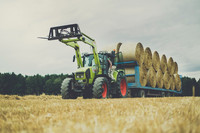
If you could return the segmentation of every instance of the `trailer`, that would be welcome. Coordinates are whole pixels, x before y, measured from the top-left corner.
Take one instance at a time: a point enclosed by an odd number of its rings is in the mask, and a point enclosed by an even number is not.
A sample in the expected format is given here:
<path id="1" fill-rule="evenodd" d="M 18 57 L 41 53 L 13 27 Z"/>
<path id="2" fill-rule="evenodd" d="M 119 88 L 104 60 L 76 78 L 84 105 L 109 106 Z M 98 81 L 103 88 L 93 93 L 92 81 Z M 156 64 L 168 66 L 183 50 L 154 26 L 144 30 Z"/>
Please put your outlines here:
<path id="1" fill-rule="evenodd" d="M 129 61 L 127 62 L 116 62 L 115 65 L 120 68 L 124 68 L 123 66 L 126 64 L 132 64 L 135 69 L 135 73 L 131 74 L 127 74 L 124 76 L 128 77 L 135 76 L 135 82 L 127 83 L 128 84 L 128 88 L 130 92 L 131 96 L 138 97 L 155 96 L 167 97 L 180 95 L 182 94 L 182 88 L 181 91 L 167 89 L 159 88 L 154 88 L 147 86 L 141 86 L 140 81 L 140 75 L 139 71 L 140 67 L 136 61 Z M 180 76 L 179 74 L 180 78 L 182 78 L 181 74 Z"/>

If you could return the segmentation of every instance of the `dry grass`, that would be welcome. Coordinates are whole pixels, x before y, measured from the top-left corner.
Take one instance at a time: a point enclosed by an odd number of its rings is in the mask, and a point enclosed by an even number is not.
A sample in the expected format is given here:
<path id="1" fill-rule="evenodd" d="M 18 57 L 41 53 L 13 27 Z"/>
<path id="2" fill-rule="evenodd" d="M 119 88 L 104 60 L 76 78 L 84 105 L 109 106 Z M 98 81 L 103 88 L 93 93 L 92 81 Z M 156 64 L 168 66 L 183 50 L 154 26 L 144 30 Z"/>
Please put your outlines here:
<path id="1" fill-rule="evenodd" d="M 118 133 L 129 132 L 133 133 L 147 132 L 160 133 L 164 132 L 177 133 L 193 133 L 200 132 L 200 97 L 194 97 L 154 98 L 139 98 L 117 99 L 99 99 L 101 100 L 93 99 L 87 100 L 80 98 L 73 100 L 62 100 L 60 96 L 48 96 L 44 95 L 38 96 L 27 96 L 23 97 L 17 96 L 10 96 L 0 95 L 0 132 L 49 132 L 47 133 L 56 132 L 67 132 L 71 133 L 78 132 L 84 132 L 88 133 L 93 132 L 111 132 Z"/>

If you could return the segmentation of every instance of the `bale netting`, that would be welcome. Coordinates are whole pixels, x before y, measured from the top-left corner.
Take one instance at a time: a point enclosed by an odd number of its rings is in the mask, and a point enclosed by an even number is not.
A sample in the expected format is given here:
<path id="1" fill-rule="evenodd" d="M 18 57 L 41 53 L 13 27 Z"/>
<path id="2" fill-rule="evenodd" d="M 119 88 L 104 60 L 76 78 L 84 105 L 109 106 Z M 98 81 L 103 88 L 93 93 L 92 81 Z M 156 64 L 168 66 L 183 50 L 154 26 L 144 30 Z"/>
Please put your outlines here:
<path id="1" fill-rule="evenodd" d="M 178 66 L 177 62 L 174 62 L 174 74 L 178 74 Z"/>
<path id="2" fill-rule="evenodd" d="M 150 68 L 152 65 L 152 53 L 150 48 L 148 47 L 147 47 L 144 52 L 144 64 L 146 68 L 146 69 L 150 69 Z"/>
<path id="3" fill-rule="evenodd" d="M 125 68 L 125 72 L 126 76 L 128 74 L 135 74 L 135 71 L 134 67 L 129 67 L 131 68 Z M 128 83 L 132 83 L 135 82 L 135 76 L 127 76 L 126 78 Z"/>
<path id="4" fill-rule="evenodd" d="M 140 43 L 134 44 L 130 43 L 132 44 L 124 44 L 120 45 L 118 49 L 119 49 L 119 52 L 122 52 L 123 56 L 123 60 L 124 62 L 129 61 L 137 61 L 139 65 L 142 65 L 143 63 L 144 58 L 143 53 L 144 55 L 144 49 L 142 44 Z"/>
<path id="5" fill-rule="evenodd" d="M 177 74 L 175 74 L 175 87 L 177 91 L 180 91 L 181 89 L 181 80 L 179 75 Z"/>
<path id="6" fill-rule="evenodd" d="M 160 66 L 163 73 L 165 73 L 167 70 L 167 59 L 165 55 L 162 55 L 161 60 L 161 62 Z"/>
<path id="7" fill-rule="evenodd" d="M 156 84 L 158 88 L 163 88 L 163 82 L 164 84 L 163 78 L 163 74 L 161 70 L 162 69 L 159 69 L 156 74 Z"/>
<path id="8" fill-rule="evenodd" d="M 157 51 L 156 50 L 153 54 L 152 60 L 152 64 L 155 70 L 158 71 L 160 70 L 160 59 L 159 55 Z"/>
<path id="9" fill-rule="evenodd" d="M 171 56 L 168 60 L 167 65 L 169 74 L 172 75 L 174 74 L 175 66 L 174 67 L 174 62 L 172 57 Z"/>
<path id="10" fill-rule="evenodd" d="M 166 71 L 163 76 L 164 84 L 164 88 L 166 89 L 170 89 L 170 84 L 169 79 L 170 81 L 170 76 L 168 71 Z"/>
<path id="11" fill-rule="evenodd" d="M 170 84 L 170 88 L 171 90 L 175 90 L 175 79 L 174 75 L 171 75 L 170 78 L 170 82 L 169 80 Z"/>
<path id="12" fill-rule="evenodd" d="M 147 73 L 147 85 L 152 87 L 155 88 L 156 86 L 156 73 L 153 67 L 151 66 Z"/>

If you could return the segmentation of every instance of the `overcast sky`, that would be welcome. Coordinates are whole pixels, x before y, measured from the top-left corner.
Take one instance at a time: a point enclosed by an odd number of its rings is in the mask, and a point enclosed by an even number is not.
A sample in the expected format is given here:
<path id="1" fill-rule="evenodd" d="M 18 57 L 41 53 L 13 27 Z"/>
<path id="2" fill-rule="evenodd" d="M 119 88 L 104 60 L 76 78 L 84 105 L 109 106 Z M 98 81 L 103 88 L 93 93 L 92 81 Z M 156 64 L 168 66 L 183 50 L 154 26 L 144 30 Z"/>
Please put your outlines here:
<path id="1" fill-rule="evenodd" d="M 200 79 L 200 0 L 148 0 L 144 1 L 140 0 L 54 0 L 0 0 L 0 73 L 11 72 L 20 73 L 28 75 L 41 74 L 43 75 L 50 74 L 70 73 L 76 70 L 76 63 L 72 63 L 72 56 L 75 54 L 73 49 L 57 41 L 50 41 L 38 39 L 39 36 L 47 36 L 49 32 L 49 27 L 75 23 L 79 24 L 81 31 L 93 37 L 96 41 L 98 48 L 113 44 L 130 42 L 134 43 L 141 42 L 144 47 L 150 47 L 152 51 L 157 50 L 161 56 L 161 54 L 166 54 L 167 58 L 172 57 L 179 64 L 179 74 Z M 81 44 L 82 51 L 91 51 L 90 47 L 83 44 Z"/>

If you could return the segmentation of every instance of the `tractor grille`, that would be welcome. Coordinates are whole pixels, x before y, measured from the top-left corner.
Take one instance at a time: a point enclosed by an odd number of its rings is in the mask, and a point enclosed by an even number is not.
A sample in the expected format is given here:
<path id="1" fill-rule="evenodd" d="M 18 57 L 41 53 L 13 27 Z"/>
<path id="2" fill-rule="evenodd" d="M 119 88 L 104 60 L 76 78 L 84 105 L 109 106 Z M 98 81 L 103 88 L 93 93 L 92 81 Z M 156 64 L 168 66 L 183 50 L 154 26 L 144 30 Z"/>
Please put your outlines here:
<path id="1" fill-rule="evenodd" d="M 77 72 L 76 74 L 76 78 L 84 78 L 84 72 Z"/>

